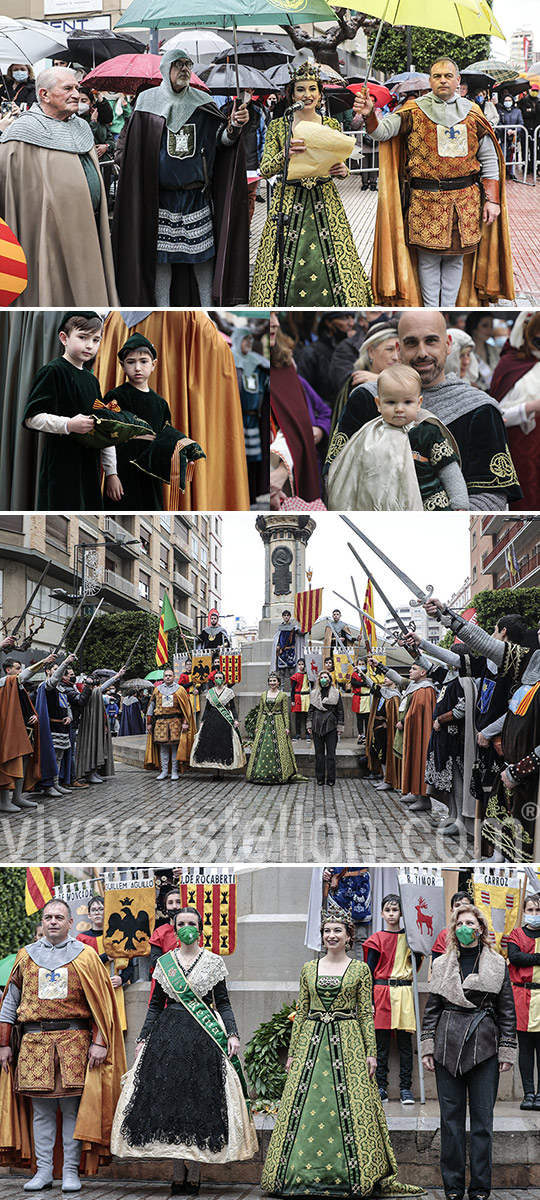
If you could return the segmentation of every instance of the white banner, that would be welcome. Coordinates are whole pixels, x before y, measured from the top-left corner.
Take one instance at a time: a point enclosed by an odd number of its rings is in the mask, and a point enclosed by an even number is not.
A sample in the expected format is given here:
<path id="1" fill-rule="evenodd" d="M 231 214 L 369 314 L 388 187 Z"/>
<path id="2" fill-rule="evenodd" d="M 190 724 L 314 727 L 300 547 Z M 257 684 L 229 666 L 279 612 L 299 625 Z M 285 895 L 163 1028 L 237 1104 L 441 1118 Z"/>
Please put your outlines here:
<path id="1" fill-rule="evenodd" d="M 440 872 L 426 873 L 410 870 L 399 874 L 398 879 L 402 908 L 402 916 L 408 944 L 412 951 L 421 953 L 426 956 L 431 954 L 432 947 L 438 935 L 446 925 L 444 881 Z"/>

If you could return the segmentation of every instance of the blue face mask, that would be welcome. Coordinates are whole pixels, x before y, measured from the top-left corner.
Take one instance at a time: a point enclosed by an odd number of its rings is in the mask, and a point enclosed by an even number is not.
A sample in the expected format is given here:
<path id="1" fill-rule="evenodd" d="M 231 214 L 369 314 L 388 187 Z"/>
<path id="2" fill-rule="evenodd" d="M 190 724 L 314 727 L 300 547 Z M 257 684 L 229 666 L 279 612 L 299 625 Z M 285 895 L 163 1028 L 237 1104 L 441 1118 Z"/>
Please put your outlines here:
<path id="1" fill-rule="evenodd" d="M 525 914 L 524 921 L 524 925 L 534 929 L 540 928 L 540 912 L 533 913 Z"/>
<path id="2" fill-rule="evenodd" d="M 484 104 L 484 99 L 485 99 L 483 95 L 478 95 L 474 97 L 477 104 L 482 105 Z"/>

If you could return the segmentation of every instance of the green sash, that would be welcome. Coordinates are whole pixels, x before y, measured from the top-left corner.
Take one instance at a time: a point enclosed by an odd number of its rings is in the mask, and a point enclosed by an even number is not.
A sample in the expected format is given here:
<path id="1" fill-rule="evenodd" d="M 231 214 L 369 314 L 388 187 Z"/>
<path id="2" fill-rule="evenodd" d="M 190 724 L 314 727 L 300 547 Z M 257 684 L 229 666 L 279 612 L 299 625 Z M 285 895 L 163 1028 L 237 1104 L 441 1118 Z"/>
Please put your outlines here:
<path id="1" fill-rule="evenodd" d="M 234 728 L 234 719 L 229 709 L 220 699 L 217 695 L 215 688 L 212 687 L 208 693 L 207 699 L 209 703 L 213 705 L 223 718 Z"/>
<path id="2" fill-rule="evenodd" d="M 211 1009 L 192 990 L 186 977 L 174 956 L 175 952 L 171 951 L 159 958 L 159 967 L 166 977 L 168 986 L 173 990 L 176 998 L 214 1041 L 228 1060 L 227 1050 L 228 1035 L 224 1032 Z M 251 1115 L 251 1103 L 240 1061 L 236 1053 L 230 1060 L 239 1078 L 248 1111 Z"/>

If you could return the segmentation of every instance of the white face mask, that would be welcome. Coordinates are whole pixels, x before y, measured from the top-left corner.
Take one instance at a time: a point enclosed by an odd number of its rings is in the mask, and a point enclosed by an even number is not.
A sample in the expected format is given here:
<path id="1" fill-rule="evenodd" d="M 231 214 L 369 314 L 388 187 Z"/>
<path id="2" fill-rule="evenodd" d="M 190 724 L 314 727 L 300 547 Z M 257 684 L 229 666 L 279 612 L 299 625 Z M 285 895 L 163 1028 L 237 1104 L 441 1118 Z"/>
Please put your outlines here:
<path id="1" fill-rule="evenodd" d="M 513 108 L 513 104 L 512 100 L 508 99 L 503 102 L 504 104 L 505 109 L 510 110 Z"/>
<path id="2" fill-rule="evenodd" d="M 17 70 L 12 73 L 14 81 L 20 82 L 24 82 L 28 80 L 28 70 Z"/>
<path id="3" fill-rule="evenodd" d="M 81 114 L 86 113 L 90 111 L 90 105 L 89 103 L 79 102 L 78 109 L 79 114 Z"/>

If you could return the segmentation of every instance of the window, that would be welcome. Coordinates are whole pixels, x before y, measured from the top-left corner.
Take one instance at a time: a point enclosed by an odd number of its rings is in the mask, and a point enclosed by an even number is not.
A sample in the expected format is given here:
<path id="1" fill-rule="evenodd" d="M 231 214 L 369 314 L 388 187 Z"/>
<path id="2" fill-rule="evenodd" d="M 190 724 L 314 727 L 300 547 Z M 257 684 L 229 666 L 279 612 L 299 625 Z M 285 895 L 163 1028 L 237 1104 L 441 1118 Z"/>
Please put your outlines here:
<path id="1" fill-rule="evenodd" d="M 160 584 L 160 608 L 163 604 L 164 598 L 166 590 L 165 586 Z"/>
<path id="2" fill-rule="evenodd" d="M 206 604 L 207 598 L 207 586 L 205 581 L 201 579 L 200 588 L 200 597 L 202 602 Z"/>
<path id="3" fill-rule="evenodd" d="M 190 613 L 193 624 L 194 629 L 198 629 L 198 611 L 196 606 L 192 604 L 190 607 Z"/>
<path id="4" fill-rule="evenodd" d="M 191 539 L 191 550 L 193 558 L 197 560 L 199 559 L 199 541 L 197 536 L 192 532 Z"/>
<path id="5" fill-rule="evenodd" d="M 217 536 L 220 532 L 220 518 L 215 516 L 214 521 L 214 531 Z"/>
<path id="6" fill-rule="evenodd" d="M 160 542 L 160 567 L 164 570 L 168 570 L 169 556 L 169 550 L 167 546 L 162 542 Z"/>
<path id="7" fill-rule="evenodd" d="M 198 590 L 199 576 L 195 571 L 191 571 L 191 581 L 194 591 L 197 592 Z"/>
<path id="8" fill-rule="evenodd" d="M 145 530 L 140 530 L 140 540 L 141 550 L 146 556 L 150 556 L 150 534 Z"/>
<path id="9" fill-rule="evenodd" d="M 218 576 L 217 572 L 214 571 L 214 589 L 217 594 L 218 588 L 218 582 L 219 584 Z"/>
<path id="10" fill-rule="evenodd" d="M 22 514 L 12 516 L 4 512 L 0 514 L 0 530 L 15 533 L 23 533 L 23 518 Z"/>
<path id="11" fill-rule="evenodd" d="M 474 530 L 472 534 L 472 549 L 475 549 L 477 544 L 477 539 L 476 530 Z"/>
<path id="12" fill-rule="evenodd" d="M 477 568 L 475 564 L 472 569 L 472 581 L 474 584 L 477 580 Z"/>
<path id="13" fill-rule="evenodd" d="M 62 604 L 60 600 L 51 594 L 53 589 L 42 586 L 34 598 L 30 610 L 30 614 L 42 616 L 46 616 L 52 620 L 62 623 L 73 615 L 73 609 L 71 605 L 67 604 Z M 37 579 L 26 578 L 26 599 L 29 600 L 36 583 Z"/>
<path id="14" fill-rule="evenodd" d="M 200 562 L 203 567 L 207 567 L 208 561 L 208 554 L 207 549 L 203 546 L 201 546 L 200 557 Z"/>
<path id="15" fill-rule="evenodd" d="M 203 537 L 206 538 L 208 537 L 208 518 L 204 516 L 200 516 L 200 531 Z"/>
<path id="16" fill-rule="evenodd" d="M 139 573 L 139 595 L 144 599 L 150 599 L 150 576 L 141 570 Z"/>
<path id="17" fill-rule="evenodd" d="M 62 549 L 67 550 L 68 544 L 68 538 L 69 522 L 68 518 L 61 516 L 46 516 L 46 540 L 51 542 Z"/>
<path id="18" fill-rule="evenodd" d="M 3 600 L 3 574 L 4 574 L 2 569 L 0 569 L 0 609 L 2 608 Z"/>
<path id="19" fill-rule="evenodd" d="M 220 548 L 217 543 L 214 542 L 213 545 L 213 555 L 212 553 L 213 560 L 219 567 L 220 563 Z"/>
<path id="20" fill-rule="evenodd" d="M 161 527 L 166 528 L 170 533 L 171 525 L 171 521 L 170 514 L 166 512 L 162 512 L 160 515 L 160 523 Z"/>

